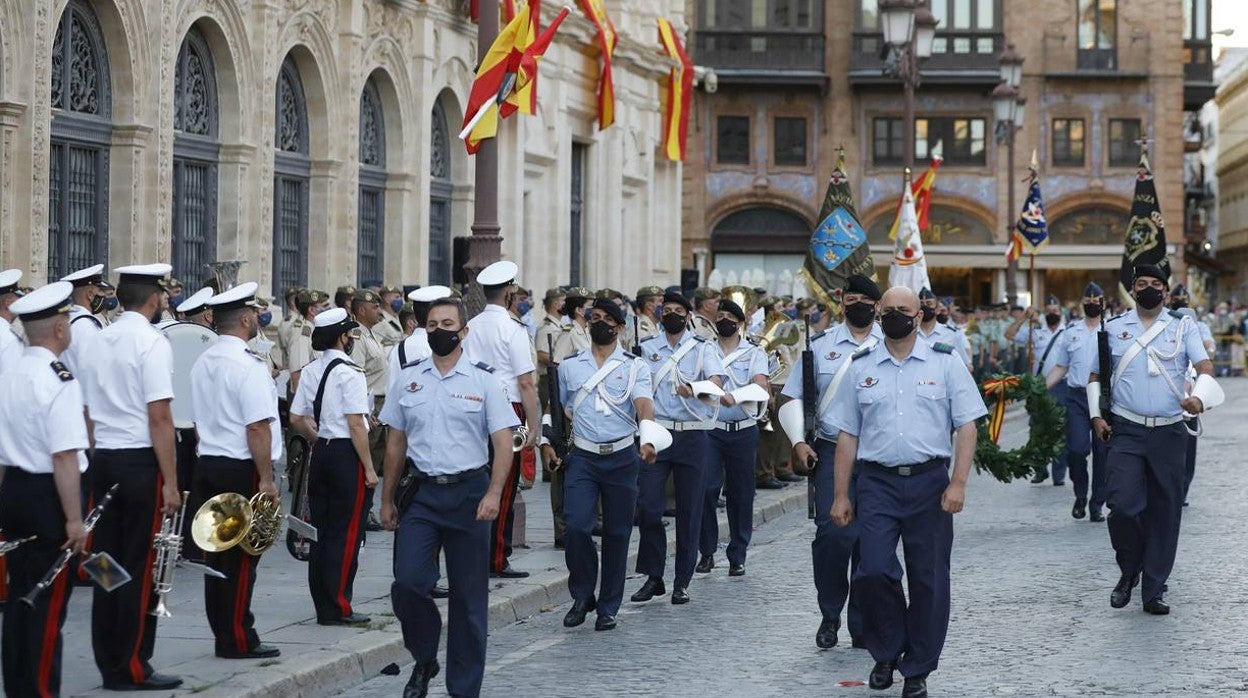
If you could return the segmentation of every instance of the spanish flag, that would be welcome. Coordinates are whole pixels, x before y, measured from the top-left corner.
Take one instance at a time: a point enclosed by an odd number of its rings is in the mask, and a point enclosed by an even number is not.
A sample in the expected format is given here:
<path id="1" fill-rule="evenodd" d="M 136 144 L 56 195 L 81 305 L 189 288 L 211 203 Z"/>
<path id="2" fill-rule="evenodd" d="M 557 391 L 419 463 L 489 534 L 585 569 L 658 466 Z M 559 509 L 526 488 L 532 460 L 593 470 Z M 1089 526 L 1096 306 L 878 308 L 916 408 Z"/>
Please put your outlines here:
<path id="1" fill-rule="evenodd" d="M 512 21 L 519 12 L 519 7 L 522 1 L 523 0 L 502 0 L 501 4 L 502 8 L 502 18 L 504 23 Z"/>
<path id="2" fill-rule="evenodd" d="M 932 193 L 937 171 L 943 161 L 940 143 L 932 149 L 932 156 L 929 167 L 922 177 L 912 185 L 912 194 L 914 201 L 919 229 L 922 232 L 928 232 L 930 225 L 930 209 L 932 197 Z M 896 240 L 900 218 L 900 203 L 899 212 L 889 233 L 889 240 Z"/>
<path id="3" fill-rule="evenodd" d="M 613 124 L 615 100 L 611 65 L 614 51 L 618 42 L 618 36 L 614 26 L 606 11 L 604 0 L 577 0 L 588 18 L 596 27 L 603 59 L 603 65 L 598 88 L 599 129 L 603 130 Z"/>
<path id="4" fill-rule="evenodd" d="M 497 136 L 499 113 L 497 106 L 511 92 L 512 78 L 518 69 L 523 50 L 517 46 L 517 40 L 530 26 L 528 5 L 518 15 L 501 30 L 478 68 L 475 79 L 471 87 L 465 112 L 463 127 L 472 129 L 464 138 L 468 153 L 475 154 L 479 149 L 481 141 Z"/>
<path id="5" fill-rule="evenodd" d="M 570 11 L 564 7 L 544 31 L 538 33 L 538 20 L 540 16 L 540 0 L 529 0 L 528 12 L 531 21 L 526 34 L 518 44 L 523 50 L 517 70 L 515 90 L 508 96 L 500 107 L 501 117 L 506 118 L 517 112 L 532 116 L 537 110 L 537 90 L 538 64 L 552 41 L 554 35 Z"/>
<path id="6" fill-rule="evenodd" d="M 694 66 L 683 45 L 669 21 L 659 17 L 658 22 L 660 39 L 669 58 L 676 62 L 670 71 L 664 118 L 665 150 L 668 159 L 672 161 L 684 161 L 694 75 Z"/>

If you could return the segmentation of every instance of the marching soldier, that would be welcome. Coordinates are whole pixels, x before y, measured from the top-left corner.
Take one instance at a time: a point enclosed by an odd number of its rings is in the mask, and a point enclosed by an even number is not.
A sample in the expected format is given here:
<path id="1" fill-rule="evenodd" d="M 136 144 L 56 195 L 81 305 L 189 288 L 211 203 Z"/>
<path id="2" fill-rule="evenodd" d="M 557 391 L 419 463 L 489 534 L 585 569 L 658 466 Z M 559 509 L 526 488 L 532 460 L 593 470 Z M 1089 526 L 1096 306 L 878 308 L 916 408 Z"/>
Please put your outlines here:
<path id="1" fill-rule="evenodd" d="M 486 655 L 491 537 L 490 521 L 499 516 L 500 501 L 512 486 L 512 429 L 521 423 L 502 380 L 487 365 L 470 361 L 461 344 L 470 333 L 463 304 L 453 299 L 434 300 L 428 310 L 427 327 L 432 357 L 410 361 L 392 379 L 388 390 L 392 397 L 383 410 L 381 420 L 389 426 L 382 500 L 382 523 L 389 530 L 395 530 L 394 581 L 391 592 L 392 603 L 403 632 L 404 644 L 416 663 L 403 694 L 405 698 L 425 698 L 431 679 L 439 673 L 437 654 L 443 621 L 432 595 L 439 576 L 439 551 L 445 552 L 451 590 L 447 638 L 447 689 L 451 695 L 478 696 L 482 685 Z M 405 471 L 412 477 L 413 489 L 399 493 L 398 484 Z"/>
<path id="2" fill-rule="evenodd" d="M 512 301 L 518 268 L 513 262 L 501 261 L 488 266 L 477 275 L 477 283 L 481 285 L 487 303 L 483 311 L 469 321 L 467 326 L 471 331 L 465 337 L 464 351 L 472 361 L 485 363 L 494 368 L 495 374 L 503 382 L 515 413 L 526 425 L 529 434 L 522 447 L 529 448 L 535 445 L 540 416 L 535 379 L 535 365 L 530 338 L 523 324 L 513 319 L 507 310 Z M 530 576 L 528 572 L 516 570 L 510 566 L 511 540 L 515 513 L 513 505 L 518 488 L 521 468 L 520 452 L 512 453 L 508 442 L 508 452 L 511 456 L 511 468 L 491 535 L 490 576 L 506 578 L 522 578 Z"/>
<path id="3" fill-rule="evenodd" d="M 319 356 L 319 352 L 313 347 L 312 337 L 314 329 L 314 318 L 321 312 L 330 309 L 328 296 L 322 291 L 311 289 L 302 289 L 296 297 L 296 307 L 300 317 L 292 321 L 286 354 L 287 368 L 290 372 L 288 392 L 292 397 L 296 394 L 303 368 Z"/>
<path id="4" fill-rule="evenodd" d="M 416 326 L 408 337 L 398 344 L 388 357 L 388 380 L 393 380 L 403 366 L 419 359 L 428 358 L 431 354 L 425 325 L 431 302 L 451 297 L 453 292 L 446 286 L 429 286 L 413 290 L 407 297 L 411 301 Z"/>
<path id="5" fill-rule="evenodd" d="M 305 376 L 290 407 L 291 425 L 313 445 L 308 483 L 311 524 L 319 530 L 319 540 L 312 543 L 308 563 L 309 586 L 319 625 L 342 625 L 367 623 L 371 618 L 353 611 L 352 601 L 359 551 L 364 540 L 367 512 L 371 509 L 373 489 L 378 481 L 369 450 L 368 423 L 372 410 L 363 369 L 349 360 L 353 345 L 352 331 L 358 326 L 341 307 L 317 313 L 311 338 L 312 349 L 323 353 L 304 368 Z"/>
<path id="6" fill-rule="evenodd" d="M 715 326 L 719 308 L 718 303 L 721 294 L 718 290 L 707 287 L 700 287 L 694 290 L 692 321 L 692 327 L 697 336 L 714 343 L 718 337 Z"/>
<path id="7" fill-rule="evenodd" d="M 883 343 L 854 353 L 850 367 L 833 400 L 831 424 L 839 433 L 835 455 L 835 494 L 831 517 L 838 526 L 847 526 L 856 518 L 861 520 L 859 537 L 860 561 L 853 583 L 859 595 L 864 621 L 861 640 L 877 663 L 870 673 L 869 687 L 879 691 L 891 686 L 895 669 L 906 678 L 902 698 L 926 698 L 926 675 L 937 668 L 947 632 L 950 609 L 950 560 L 954 515 L 962 510 L 976 439 L 976 420 L 988 413 L 976 384 L 954 347 L 940 342 L 930 346 L 917 335 L 919 300 L 907 287 L 893 287 L 880 300 Z M 899 538 L 904 545 L 909 602 L 900 587 L 902 569 L 896 555 Z M 855 504 L 850 497 L 855 470 L 858 474 Z"/>
<path id="8" fill-rule="evenodd" d="M 168 340 L 154 326 L 166 310 L 169 264 L 153 264 L 118 268 L 117 296 L 124 311 L 116 322 L 101 330 L 78 353 L 91 361 L 82 361 L 80 373 L 94 449 L 92 460 L 92 492 L 96 502 L 114 485 L 120 486 L 112 504 L 93 531 L 93 550 L 109 553 L 134 579 L 111 593 L 97 587 L 93 598 L 92 637 L 95 660 L 107 690 L 166 690 L 182 685 L 182 679 L 153 672 L 150 662 L 154 649 L 157 620 L 151 613 L 156 604 L 151 548 L 163 514 L 174 514 L 182 505 L 175 460 L 175 438 L 172 414 L 172 352 Z"/>
<path id="9" fill-rule="evenodd" d="M 12 323 L 16 316 L 10 306 L 22 296 L 18 285 L 22 277 L 22 271 L 15 269 L 10 269 L 0 273 L 0 373 L 13 366 L 20 359 L 23 352 L 23 343 L 12 330 Z"/>
<path id="10" fill-rule="evenodd" d="M 402 289 L 392 286 L 382 286 L 378 294 L 380 301 L 381 320 L 374 328 L 373 333 L 386 351 L 388 352 L 403 339 L 404 333 L 398 315 L 403 305 L 403 298 Z"/>
<path id="11" fill-rule="evenodd" d="M 281 456 L 281 430 L 278 421 L 277 391 L 264 360 L 249 350 L 247 342 L 260 335 L 260 321 L 255 281 L 243 283 L 208 299 L 221 338 L 198 358 L 191 372 L 192 398 L 199 436 L 199 461 L 194 482 L 195 501 L 202 502 L 222 493 L 237 493 L 249 499 L 259 491 L 281 501 L 273 474 L 273 461 Z M 215 639 L 215 655 L 226 659 L 279 657 L 280 649 L 261 643 L 255 630 L 251 604 L 259 558 L 236 547 L 223 552 L 207 552 L 205 563 L 226 575 L 226 579 L 204 576 L 204 599 L 208 620 Z"/>
<path id="12" fill-rule="evenodd" d="M 74 289 L 72 299 L 74 304 L 71 309 L 70 318 L 75 340 L 60 359 L 81 378 L 81 367 L 78 362 L 82 352 L 89 343 L 89 339 L 103 328 L 103 323 L 93 314 L 103 309 L 101 288 L 105 283 L 103 276 L 104 265 L 98 264 L 64 276 L 61 280 L 71 283 Z"/>
<path id="13" fill-rule="evenodd" d="M 36 536 L 5 555 L 11 587 L 16 598 L 27 594 L 55 563 L 63 550 L 81 554 L 86 542 L 80 498 L 80 476 L 88 466 L 84 452 L 89 446 L 80 384 L 57 358 L 73 340 L 69 320 L 71 283 L 55 281 L 4 307 L 6 311 L 20 315 L 29 345 L 0 375 L 0 481 L 0 525 L 11 541 Z M 11 696 L 55 696 L 60 694 L 62 645 L 61 634 L 73 585 L 69 567 L 58 574 L 51 587 L 35 597 L 32 608 L 14 601 L 3 615 L 2 663 L 5 691 Z M 13 280 L 11 274 L 0 282 Z"/>
<path id="14" fill-rule="evenodd" d="M 1184 468 L 1189 434 L 1183 423 L 1185 415 L 1197 415 L 1223 401 L 1222 390 L 1213 378 L 1213 366 L 1201 341 L 1198 328 L 1176 311 L 1165 312 L 1162 304 L 1168 289 L 1169 271 L 1154 264 L 1139 264 L 1133 269 L 1135 309 L 1106 322 L 1113 364 L 1111 376 L 1103 376 L 1095 369 L 1090 376 L 1087 393 L 1095 436 L 1108 442 L 1107 465 L 1110 537 L 1122 575 L 1111 595 L 1111 607 L 1122 608 L 1129 604 L 1133 588 L 1142 582 L 1141 593 L 1144 611 L 1158 616 L 1170 613 L 1163 597 L 1176 554 L 1184 494 Z M 1112 424 L 1103 417 L 1099 380 L 1110 380 Z M 1182 390 L 1189 362 L 1198 374 L 1190 395 Z"/>
<path id="15" fill-rule="evenodd" d="M 697 336 L 689 327 L 692 306 L 681 293 L 667 292 L 663 299 L 662 334 L 644 342 L 641 347 L 652 374 L 656 422 L 673 433 L 673 443 L 654 463 L 643 468 L 640 480 L 639 507 L 639 530 L 640 542 L 636 570 L 648 576 L 646 582 L 630 599 L 634 602 L 644 602 L 666 593 L 664 582 L 667 541 L 662 515 L 666 507 L 666 485 L 669 475 L 674 476 L 676 503 L 676 550 L 675 573 L 671 602 L 677 606 L 691 601 L 687 590 L 696 563 L 707 467 L 708 434 L 716 409 L 701 401 L 704 397 L 695 393 L 692 382 L 709 381 L 722 388 L 725 375 L 716 346 Z"/>
<path id="16" fill-rule="evenodd" d="M 964 334 L 936 321 L 938 302 L 933 292 L 927 288 L 923 288 L 919 293 L 921 319 L 918 329 L 918 336 L 932 345 L 936 343 L 944 343 L 953 347 L 957 355 L 962 358 L 968 367 L 968 371 L 973 370 L 968 343 Z"/>
<path id="17" fill-rule="evenodd" d="M 839 431 L 831 422 L 832 401 L 849 370 L 850 356 L 862 348 L 872 348 L 884 338 L 874 318 L 882 294 L 875 282 L 861 274 L 847 278 L 841 297 L 845 323 L 813 338 L 811 348 L 814 356 L 817 395 L 803 396 L 803 366 L 800 358 L 782 392 L 778 421 L 792 443 L 794 461 L 805 463 L 814 458 L 814 484 L 816 533 L 811 545 L 813 575 L 822 619 L 815 638 L 818 648 L 829 649 L 837 645 L 841 613 L 848 601 L 848 627 L 853 647 L 863 647 L 863 612 L 858 594 L 852 592 L 851 578 L 859 560 L 857 522 L 843 527 L 835 525 L 830 515 L 835 491 L 835 453 Z M 814 444 L 808 444 L 803 412 L 805 399 L 817 400 Z M 850 478 L 848 494 L 851 504 L 856 502 L 857 478 Z"/>
<path id="18" fill-rule="evenodd" d="M 719 414 L 709 435 L 706 481 L 699 545 L 701 557 L 695 571 L 708 574 L 714 567 L 714 554 L 719 542 L 717 503 L 722 487 L 729 527 L 729 542 L 726 550 L 730 576 L 744 575 L 746 554 L 753 530 L 754 470 L 759 441 L 758 417 L 761 410 L 766 410 L 767 398 L 748 405 L 739 404 L 730 393 L 720 398 Z M 725 376 L 725 390 L 730 392 L 754 384 L 767 396 L 768 361 L 765 352 L 756 344 L 741 337 L 746 316 L 744 309 L 731 299 L 721 297 L 716 322 L 717 344 Z"/>

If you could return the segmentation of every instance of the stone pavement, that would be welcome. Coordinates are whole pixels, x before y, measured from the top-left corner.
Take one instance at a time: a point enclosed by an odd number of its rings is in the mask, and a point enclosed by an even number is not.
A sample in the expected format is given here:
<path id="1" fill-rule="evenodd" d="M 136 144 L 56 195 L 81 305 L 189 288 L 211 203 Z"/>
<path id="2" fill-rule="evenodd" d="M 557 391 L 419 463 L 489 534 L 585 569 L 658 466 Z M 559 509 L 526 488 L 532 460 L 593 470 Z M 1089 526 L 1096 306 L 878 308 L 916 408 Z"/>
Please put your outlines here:
<path id="1" fill-rule="evenodd" d="M 1170 617 L 1153 617 L 1141 612 L 1138 592 L 1128 609 L 1111 610 L 1107 600 L 1118 575 L 1105 526 L 1070 518 L 1071 486 L 1001 484 L 987 477 L 972 477 L 966 511 L 955 518 L 952 623 L 941 666 L 928 683 L 933 696 L 1222 696 L 1248 692 L 1248 604 L 1244 603 L 1244 579 L 1248 577 L 1248 532 L 1243 425 L 1248 422 L 1248 379 L 1223 379 L 1231 403 L 1208 415 L 1176 564 L 1169 586 Z M 818 651 L 812 639 L 819 620 L 810 573 L 809 544 L 814 529 L 799 510 L 757 529 L 745 577 L 728 578 L 723 559 L 710 575 L 696 575 L 690 589 L 692 604 L 675 608 L 665 598 L 642 605 L 625 603 L 616 632 L 594 633 L 591 623 L 569 631 L 559 625 L 567 604 L 491 633 L 484 696 L 696 696 L 787 697 L 900 695 L 900 681 L 889 692 L 875 693 L 862 685 L 873 661 L 865 651 L 848 649 L 847 635 L 834 650 Z M 399 696 L 411 668 L 408 662 L 399 677 L 382 676 L 343 694 L 355 698 Z M 1018 440 L 1023 420 L 1008 421 L 1005 433 Z M 440 675 L 430 695 L 445 696 Z M 632 593 L 642 580 L 631 579 L 625 592 Z"/>

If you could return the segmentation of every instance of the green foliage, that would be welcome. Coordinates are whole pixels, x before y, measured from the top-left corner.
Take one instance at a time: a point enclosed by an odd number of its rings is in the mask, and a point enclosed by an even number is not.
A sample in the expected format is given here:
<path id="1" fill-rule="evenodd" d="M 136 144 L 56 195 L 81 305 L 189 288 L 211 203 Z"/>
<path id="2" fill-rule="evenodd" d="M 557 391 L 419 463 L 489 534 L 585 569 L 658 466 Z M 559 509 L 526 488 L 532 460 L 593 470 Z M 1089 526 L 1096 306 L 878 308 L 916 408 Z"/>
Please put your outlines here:
<path id="1" fill-rule="evenodd" d="M 977 472 L 988 472 L 1003 483 L 1022 478 L 1029 478 L 1048 466 L 1050 462 L 1065 451 L 1065 410 L 1047 390 L 1043 376 L 1025 374 L 1017 376 L 1019 384 L 1005 392 L 1007 402 L 1024 400 L 1030 420 L 1030 434 L 1027 442 L 1022 448 L 1010 451 L 1002 450 L 989 436 L 988 417 L 983 418 L 977 423 L 978 438 L 974 460 Z M 985 394 L 983 398 L 991 411 L 997 399 L 996 395 Z M 1005 374 L 991 379 L 1009 378 Z"/>

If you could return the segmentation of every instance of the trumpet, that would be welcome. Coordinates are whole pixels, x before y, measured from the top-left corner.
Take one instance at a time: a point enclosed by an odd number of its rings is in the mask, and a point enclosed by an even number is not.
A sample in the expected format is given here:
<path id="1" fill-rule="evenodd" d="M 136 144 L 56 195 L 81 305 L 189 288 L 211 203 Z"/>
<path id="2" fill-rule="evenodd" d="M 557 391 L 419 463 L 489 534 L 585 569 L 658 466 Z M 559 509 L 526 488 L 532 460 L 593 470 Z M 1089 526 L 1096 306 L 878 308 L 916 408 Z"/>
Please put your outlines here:
<path id="1" fill-rule="evenodd" d="M 524 446 L 528 439 L 529 435 L 529 431 L 526 425 L 521 425 L 513 431 L 512 448 L 513 453 L 523 450 Z"/>
<path id="2" fill-rule="evenodd" d="M 242 495 L 235 493 L 223 493 L 213 497 L 202 505 L 193 518 L 191 528 L 192 538 L 201 549 L 210 552 L 222 552 L 236 547 L 253 556 L 260 556 L 273 545 L 280 533 L 283 515 L 280 501 L 266 493 L 258 493 L 249 500 Z"/>
<path id="3" fill-rule="evenodd" d="M 181 505 L 177 511 L 163 517 L 160 531 L 155 534 L 153 544 L 155 552 L 155 559 L 153 567 L 153 577 L 155 581 L 155 592 L 158 597 L 157 606 L 149 613 L 154 616 L 167 618 L 171 616 L 166 604 L 166 595 L 172 591 L 174 572 L 182 550 L 183 538 L 181 534 L 189 492 L 183 491 L 181 495 Z"/>

